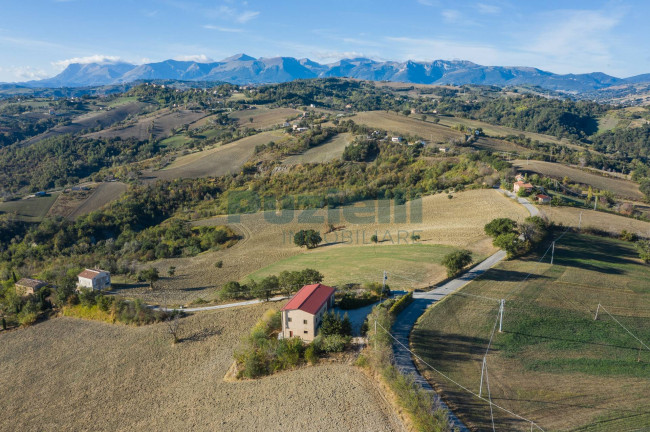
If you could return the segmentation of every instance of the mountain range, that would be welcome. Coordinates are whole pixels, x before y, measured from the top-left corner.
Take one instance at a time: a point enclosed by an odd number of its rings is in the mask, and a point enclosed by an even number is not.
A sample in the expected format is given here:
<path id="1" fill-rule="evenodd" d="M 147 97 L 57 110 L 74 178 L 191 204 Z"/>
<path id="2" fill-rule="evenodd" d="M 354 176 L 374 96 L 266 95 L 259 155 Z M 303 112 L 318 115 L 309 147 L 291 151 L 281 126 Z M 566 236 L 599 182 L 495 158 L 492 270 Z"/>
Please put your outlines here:
<path id="1" fill-rule="evenodd" d="M 389 81 L 419 84 L 473 84 L 503 86 L 531 85 L 550 90 L 574 93 L 588 92 L 619 85 L 626 85 L 650 82 L 650 73 L 627 78 L 619 78 L 597 72 L 585 74 L 557 74 L 530 67 L 485 66 L 462 60 L 437 60 L 429 62 L 407 61 L 403 62 L 389 61 L 377 61 L 366 58 L 343 59 L 335 63 L 321 64 L 305 58 L 301 59 L 290 57 L 253 58 L 243 53 L 218 61 L 206 63 L 193 61 L 168 60 L 138 65 L 122 62 L 78 64 L 71 64 L 59 74 L 51 78 L 21 83 L 19 85 L 35 88 L 82 87 L 121 84 L 142 80 L 169 80 L 225 82 L 242 85 L 247 84 L 276 83 L 302 79 L 330 77 L 344 77 L 378 81 Z"/>

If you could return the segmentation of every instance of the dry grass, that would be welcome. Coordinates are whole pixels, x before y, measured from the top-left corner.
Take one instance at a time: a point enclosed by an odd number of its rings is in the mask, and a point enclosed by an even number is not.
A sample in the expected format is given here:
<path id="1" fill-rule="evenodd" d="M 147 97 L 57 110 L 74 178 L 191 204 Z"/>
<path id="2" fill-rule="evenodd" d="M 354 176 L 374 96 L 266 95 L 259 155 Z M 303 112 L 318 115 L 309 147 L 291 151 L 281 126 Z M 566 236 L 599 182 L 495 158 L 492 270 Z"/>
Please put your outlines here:
<path id="1" fill-rule="evenodd" d="M 502 333 L 496 333 L 488 359 L 489 383 L 493 402 L 534 421 L 546 430 L 573 430 L 586 425 L 589 430 L 639 430 L 650 421 L 650 400 L 647 383 L 650 352 L 641 352 L 641 362 L 637 362 L 639 344 L 602 311 L 598 322 L 593 319 L 597 304 L 601 303 L 629 328 L 643 339 L 648 335 L 650 297 L 648 268 L 641 264 L 630 244 L 596 237 L 568 234 L 556 245 L 554 266 L 547 260 L 537 266 L 538 256 L 531 259 L 504 262 L 464 288 L 461 292 L 496 298 L 507 298 Z M 437 304 L 423 315 L 411 337 L 412 346 L 429 363 L 478 394 L 482 361 L 498 310 L 498 303 L 474 297 L 454 295 Z M 491 430 L 490 410 L 487 404 L 464 392 L 424 366 L 427 375 L 466 422 L 481 430 Z M 497 409 L 494 413 L 497 430 L 528 430 L 531 426 Z M 532 275 L 525 283 L 521 282 L 530 271 Z"/>
<path id="2" fill-rule="evenodd" d="M 135 138 L 139 140 L 148 140 L 151 134 L 156 139 L 166 138 L 171 135 L 171 130 L 177 128 L 186 124 L 190 124 L 206 116 L 206 113 L 183 110 L 171 111 L 166 108 L 148 116 L 139 118 L 135 123 L 124 127 L 114 127 L 86 135 L 92 138 L 112 138 L 119 137 L 123 139 L 131 138 Z"/>
<path id="3" fill-rule="evenodd" d="M 33 144 L 43 139 L 59 135 L 76 133 L 86 129 L 91 129 L 97 127 L 106 128 L 116 123 L 123 121 L 129 116 L 135 116 L 143 113 L 152 108 L 150 104 L 135 101 L 122 104 L 109 110 L 96 111 L 79 116 L 72 120 L 71 124 L 63 126 L 56 126 L 39 135 L 26 140 L 22 145 L 28 145 Z"/>
<path id="4" fill-rule="evenodd" d="M 528 161 L 522 160 L 512 161 L 513 165 L 521 171 L 527 171 L 541 174 L 558 179 L 562 179 L 565 175 L 569 178 L 570 182 L 576 182 L 589 185 L 599 189 L 608 190 L 621 197 L 636 200 L 644 198 L 639 189 L 638 184 L 618 178 L 607 177 L 603 175 L 594 174 L 570 167 L 557 163 L 548 162 L 533 160 Z"/>
<path id="5" fill-rule="evenodd" d="M 218 176 L 238 172 L 244 164 L 254 153 L 255 147 L 260 144 L 266 144 L 270 141 L 281 139 L 283 132 L 278 131 L 259 133 L 224 145 L 218 145 L 212 148 L 192 153 L 179 157 L 167 167 L 162 170 L 147 173 L 158 179 L 195 178 L 210 176 Z"/>
<path id="6" fill-rule="evenodd" d="M 554 207 L 544 206 L 543 211 L 552 221 L 568 226 L 577 227 L 580 219 L 580 213 L 582 213 L 582 227 L 595 227 L 609 232 L 615 234 L 620 234 L 623 229 L 645 237 L 650 237 L 650 223 L 613 214 L 589 210 L 565 207 Z"/>
<path id="7" fill-rule="evenodd" d="M 337 233 L 338 239 L 331 234 L 326 238 L 330 243 L 312 251 L 298 248 L 293 243 L 293 234 L 299 230 L 313 228 L 323 233 L 324 221 L 311 223 L 297 221 L 301 213 L 297 212 L 292 221 L 283 225 L 272 223 L 266 220 L 270 212 L 241 215 L 240 223 L 229 222 L 225 216 L 198 221 L 197 225 L 217 225 L 228 224 L 245 238 L 227 250 L 204 253 L 192 258 L 185 258 L 161 260 L 152 264 L 165 275 L 169 266 L 176 266 L 176 277 L 159 281 L 160 291 L 152 293 L 145 288 L 128 287 L 123 291 L 127 295 L 141 296 L 150 301 L 160 301 L 161 291 L 177 302 L 188 302 L 199 297 L 210 298 L 215 295 L 215 289 L 232 280 L 241 280 L 249 274 L 283 259 L 300 254 L 318 254 L 331 248 L 358 247 L 375 248 L 367 243 L 371 235 L 378 231 L 380 240 L 388 233 L 393 239 L 409 237 L 414 230 L 419 231 L 421 244 L 428 245 L 439 244 L 467 248 L 479 255 L 487 255 L 495 250 L 483 231 L 483 226 L 495 217 L 510 217 L 522 221 L 528 214 L 524 208 L 493 190 L 473 190 L 457 194 L 450 200 L 443 194 L 425 197 L 422 202 L 423 220 L 417 223 L 350 223 L 343 220 L 335 225 L 346 227 Z M 416 272 L 428 268 L 424 262 L 419 264 L 404 262 L 397 268 L 388 269 L 405 274 Z M 358 275 L 351 274 L 348 281 L 353 282 L 368 275 Z M 377 249 L 392 245 L 389 240 L 377 245 Z M 214 268 L 214 262 L 223 260 L 223 268 Z M 317 210 L 314 216 L 325 216 L 326 210 Z M 342 235 L 351 238 L 349 242 L 341 243 Z M 434 278 L 440 275 L 429 272 L 430 277 Z M 404 206 L 398 206 L 397 211 L 404 211 Z M 364 233 L 366 245 L 362 245 Z M 390 283 L 398 284 L 397 279 Z"/>
<path id="8" fill-rule="evenodd" d="M 285 165 L 292 165 L 308 163 L 324 163 L 341 157 L 345 148 L 351 143 L 353 136 L 348 133 L 341 133 L 321 145 L 311 148 L 302 154 L 288 157 L 283 163 Z"/>
<path id="9" fill-rule="evenodd" d="M 464 138 L 464 134 L 446 127 L 390 112 L 380 111 L 371 111 L 367 112 L 361 112 L 350 118 L 356 123 L 363 124 L 373 128 L 382 129 L 399 134 L 405 134 L 417 135 L 427 140 L 445 143 L 452 139 Z"/>
<path id="10" fill-rule="evenodd" d="M 236 111 L 230 114 L 229 117 L 237 120 L 237 125 L 240 127 L 249 127 L 255 129 L 267 129 L 277 125 L 281 125 L 289 118 L 294 117 L 302 113 L 301 111 L 289 108 L 270 108 L 259 106 L 253 110 L 244 110 Z M 250 122 L 250 118 L 252 118 L 253 122 Z"/>
<path id="11" fill-rule="evenodd" d="M 181 319 L 181 342 L 172 347 L 164 323 L 142 327 L 114 325 L 63 317 L 50 320 L 26 329 L 0 333 L 0 354 L 3 410 L 0 419 L 0 430 L 12 431 L 25 430 L 55 431 L 62 430 L 126 431 L 139 430 L 250 431 L 299 431 L 303 430 L 398 431 L 404 430 L 393 410 L 370 379 L 354 367 L 342 364 L 328 364 L 291 371 L 254 381 L 226 382 L 222 380 L 233 360 L 233 352 L 242 337 L 266 309 L 278 307 L 267 304 L 243 308 L 204 313 Z"/>

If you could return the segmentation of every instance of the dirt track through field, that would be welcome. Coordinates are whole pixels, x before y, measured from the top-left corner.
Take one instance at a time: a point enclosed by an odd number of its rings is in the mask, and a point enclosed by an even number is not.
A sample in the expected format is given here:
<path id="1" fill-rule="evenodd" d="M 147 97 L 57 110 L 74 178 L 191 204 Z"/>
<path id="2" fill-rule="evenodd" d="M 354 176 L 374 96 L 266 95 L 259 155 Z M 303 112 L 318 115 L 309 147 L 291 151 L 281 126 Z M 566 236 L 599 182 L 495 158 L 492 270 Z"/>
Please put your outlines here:
<path id="1" fill-rule="evenodd" d="M 345 148 L 351 143 L 353 136 L 348 133 L 341 133 L 321 145 L 311 148 L 302 154 L 288 157 L 283 163 L 285 165 L 292 165 L 308 163 L 324 163 L 341 157 Z"/>
<path id="2" fill-rule="evenodd" d="M 161 431 L 185 430 L 200 431 L 360 431 L 404 431 L 403 427 L 373 382 L 357 369 L 346 364 L 325 364 L 282 373 L 258 380 L 226 382 L 222 379 L 233 362 L 233 353 L 242 337 L 267 309 L 279 306 L 266 304 L 242 308 L 203 313 L 181 319 L 181 342 L 172 347 L 165 323 L 140 327 L 107 324 L 64 317 L 52 319 L 29 328 L 0 333 L 0 381 L 2 385 L 2 414 L 0 418 L 0 431 L 49 431 L 72 430 L 114 431 L 152 430 Z"/>

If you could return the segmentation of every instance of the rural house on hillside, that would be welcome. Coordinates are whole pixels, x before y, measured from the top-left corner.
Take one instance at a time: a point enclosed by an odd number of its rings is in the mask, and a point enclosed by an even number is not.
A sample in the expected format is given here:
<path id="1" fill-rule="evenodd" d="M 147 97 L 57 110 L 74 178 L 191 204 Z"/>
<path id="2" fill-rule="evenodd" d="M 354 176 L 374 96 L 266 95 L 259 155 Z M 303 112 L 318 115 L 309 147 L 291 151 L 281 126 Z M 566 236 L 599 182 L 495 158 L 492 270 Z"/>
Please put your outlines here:
<path id="1" fill-rule="evenodd" d="M 16 294 L 20 296 L 24 296 L 28 295 L 33 294 L 43 287 L 47 285 L 47 282 L 41 280 L 28 278 L 22 278 L 15 283 Z"/>
<path id="2" fill-rule="evenodd" d="M 321 323 L 323 314 L 334 305 L 334 298 L 335 288 L 330 287 L 319 283 L 319 284 L 306 285 L 298 291 L 290 301 L 281 309 L 282 329 L 281 334 L 283 338 L 300 337 L 304 342 L 309 342 L 313 341 Z"/>
<path id="3" fill-rule="evenodd" d="M 522 189 L 523 189 L 527 192 L 529 192 L 533 190 L 533 185 L 529 183 L 525 183 L 522 181 L 518 181 L 514 183 L 513 190 L 516 194 L 517 193 Z"/>
<path id="4" fill-rule="evenodd" d="M 89 288 L 95 290 L 101 290 L 106 288 L 110 288 L 111 282 L 110 277 L 110 273 L 106 271 L 100 270 L 86 269 L 78 275 L 78 281 L 77 288 Z"/>

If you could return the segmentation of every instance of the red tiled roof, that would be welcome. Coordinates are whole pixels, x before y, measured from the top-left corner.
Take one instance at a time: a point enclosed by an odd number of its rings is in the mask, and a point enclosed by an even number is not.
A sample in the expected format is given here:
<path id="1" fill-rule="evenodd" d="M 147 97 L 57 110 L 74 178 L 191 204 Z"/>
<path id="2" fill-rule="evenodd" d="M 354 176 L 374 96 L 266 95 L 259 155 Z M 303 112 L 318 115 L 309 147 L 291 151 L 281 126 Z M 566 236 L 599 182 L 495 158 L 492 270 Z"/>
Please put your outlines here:
<path id="1" fill-rule="evenodd" d="M 319 310 L 328 300 L 335 290 L 336 289 L 319 283 L 319 284 L 304 285 L 282 309 L 282 311 L 289 310 L 301 310 L 311 314 L 316 314 Z"/>
<path id="2" fill-rule="evenodd" d="M 550 196 L 543 194 L 539 194 L 538 193 L 537 198 L 544 199 L 550 198 Z"/>

